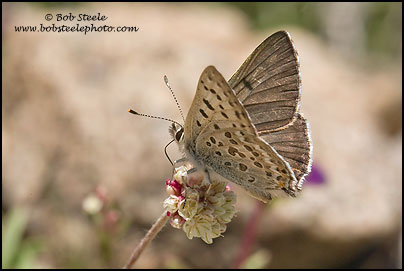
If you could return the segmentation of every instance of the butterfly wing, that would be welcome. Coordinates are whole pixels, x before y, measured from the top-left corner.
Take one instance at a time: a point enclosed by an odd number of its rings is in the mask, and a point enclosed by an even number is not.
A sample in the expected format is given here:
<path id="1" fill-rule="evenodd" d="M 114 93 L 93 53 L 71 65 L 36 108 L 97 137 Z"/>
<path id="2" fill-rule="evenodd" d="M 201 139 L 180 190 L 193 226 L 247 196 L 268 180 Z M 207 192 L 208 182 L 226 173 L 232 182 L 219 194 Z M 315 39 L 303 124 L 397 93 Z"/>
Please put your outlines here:
<path id="1" fill-rule="evenodd" d="M 270 131 L 284 127 L 291 124 L 294 120 L 298 110 L 301 88 L 301 81 L 300 77 L 298 56 L 291 39 L 288 33 L 284 31 L 279 31 L 270 36 L 259 45 L 230 79 L 229 84 L 249 114 L 253 123 L 258 131 Z"/>
<path id="2" fill-rule="evenodd" d="M 257 131 L 252 124 L 250 118 L 233 91 L 223 77 L 213 66 L 209 66 L 203 72 L 198 83 L 196 94 L 185 122 L 184 131 L 184 145 L 188 156 L 198 164 L 241 186 L 255 197 L 265 202 L 271 200 L 270 190 L 282 190 L 289 194 L 294 196 L 297 182 L 289 165 L 276 151 L 257 135 Z"/>
<path id="3" fill-rule="evenodd" d="M 311 171 L 312 153 L 312 146 L 309 125 L 306 119 L 298 112 L 295 122 L 291 125 L 284 129 L 263 134 L 259 136 L 268 143 L 288 162 L 292 169 L 298 182 L 298 188 L 300 191 L 305 176 Z"/>
<path id="4" fill-rule="evenodd" d="M 298 113 L 301 93 L 301 82 L 298 56 L 289 34 L 284 31 L 279 31 L 269 37 L 258 46 L 242 65 L 229 81 L 229 85 L 233 88 L 237 96 L 247 111 L 259 135 L 277 151 L 290 165 L 299 183 L 299 189 L 304 178 L 311 170 L 312 147 L 308 122 Z"/>
<path id="5" fill-rule="evenodd" d="M 223 78 L 214 66 L 208 66 L 202 73 L 198 82 L 197 90 L 190 108 L 187 115 L 184 126 L 184 143 L 186 149 L 195 152 L 196 139 L 205 128 L 214 121 L 219 122 L 225 121 L 226 123 L 230 119 L 235 119 L 235 122 L 239 121 L 243 128 L 251 133 L 257 133 L 251 121 L 247 121 L 248 117 L 243 107 L 232 110 L 228 110 L 235 104 L 240 104 L 235 96 L 233 91 L 225 80 L 220 80 Z"/>

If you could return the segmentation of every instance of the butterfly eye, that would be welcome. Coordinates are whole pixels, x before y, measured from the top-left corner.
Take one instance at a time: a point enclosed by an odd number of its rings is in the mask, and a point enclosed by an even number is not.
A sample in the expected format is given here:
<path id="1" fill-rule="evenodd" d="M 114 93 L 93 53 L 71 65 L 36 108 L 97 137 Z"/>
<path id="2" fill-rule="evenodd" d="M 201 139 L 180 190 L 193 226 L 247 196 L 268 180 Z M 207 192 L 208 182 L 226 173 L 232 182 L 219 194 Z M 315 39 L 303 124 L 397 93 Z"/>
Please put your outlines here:
<path id="1" fill-rule="evenodd" d="M 176 141 L 180 142 L 182 140 L 183 136 L 183 128 L 182 128 L 176 132 L 175 137 Z"/>

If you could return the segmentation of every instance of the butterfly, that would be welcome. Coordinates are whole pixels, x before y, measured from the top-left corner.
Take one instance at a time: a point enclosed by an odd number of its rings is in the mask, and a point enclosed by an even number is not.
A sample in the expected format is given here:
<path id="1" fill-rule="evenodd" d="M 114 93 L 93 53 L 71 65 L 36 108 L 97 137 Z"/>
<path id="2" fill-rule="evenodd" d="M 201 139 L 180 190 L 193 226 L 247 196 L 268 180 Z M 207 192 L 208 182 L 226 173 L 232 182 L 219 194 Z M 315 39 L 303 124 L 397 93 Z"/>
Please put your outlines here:
<path id="1" fill-rule="evenodd" d="M 279 31 L 270 36 L 259 45 L 231 78 L 228 82 L 214 66 L 208 66 L 202 73 L 198 82 L 196 93 L 183 126 L 173 123 L 170 127 L 170 133 L 186 156 L 198 169 L 202 169 L 210 175 L 216 175 L 241 186 L 252 196 L 264 202 L 269 202 L 272 198 L 272 194 L 286 194 L 293 197 L 302 189 L 304 178 L 311 170 L 312 156 L 311 136 L 308 122 L 299 112 L 301 89 L 301 80 L 298 55 L 289 34 L 285 31 Z"/>

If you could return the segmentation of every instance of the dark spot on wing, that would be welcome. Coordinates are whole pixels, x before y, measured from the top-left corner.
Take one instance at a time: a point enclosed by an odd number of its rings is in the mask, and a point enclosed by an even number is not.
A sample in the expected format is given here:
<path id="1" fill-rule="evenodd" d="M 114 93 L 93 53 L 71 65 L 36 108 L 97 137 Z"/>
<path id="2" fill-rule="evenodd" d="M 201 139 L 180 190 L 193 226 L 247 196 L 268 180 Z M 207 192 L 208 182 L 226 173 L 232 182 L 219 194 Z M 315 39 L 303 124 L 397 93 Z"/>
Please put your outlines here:
<path id="1" fill-rule="evenodd" d="M 254 165 L 260 168 L 263 168 L 262 164 L 258 162 L 254 162 Z"/>
<path id="2" fill-rule="evenodd" d="M 204 116 L 202 117 L 208 118 L 208 116 L 204 111 L 203 109 L 198 110 L 200 111 L 200 113 Z"/>
<path id="3" fill-rule="evenodd" d="M 233 156 L 235 156 L 235 154 L 239 151 L 235 148 L 230 146 L 228 149 L 229 154 Z"/>
<path id="4" fill-rule="evenodd" d="M 229 142 L 235 145 L 238 145 L 238 143 L 233 139 L 228 140 L 231 141 Z"/>
<path id="5" fill-rule="evenodd" d="M 246 79 L 243 79 L 241 82 L 243 83 L 245 87 L 247 87 L 250 91 L 254 89 L 253 88 L 251 84 L 250 85 L 250 81 L 249 83 Z"/>
<path id="6" fill-rule="evenodd" d="M 247 170 L 247 166 L 245 164 L 241 163 L 239 165 L 240 170 L 245 171 Z"/>
<path id="7" fill-rule="evenodd" d="M 215 110 L 214 109 L 211 104 L 210 104 L 208 100 L 204 99 L 203 100 L 203 101 L 207 107 L 211 110 Z"/>

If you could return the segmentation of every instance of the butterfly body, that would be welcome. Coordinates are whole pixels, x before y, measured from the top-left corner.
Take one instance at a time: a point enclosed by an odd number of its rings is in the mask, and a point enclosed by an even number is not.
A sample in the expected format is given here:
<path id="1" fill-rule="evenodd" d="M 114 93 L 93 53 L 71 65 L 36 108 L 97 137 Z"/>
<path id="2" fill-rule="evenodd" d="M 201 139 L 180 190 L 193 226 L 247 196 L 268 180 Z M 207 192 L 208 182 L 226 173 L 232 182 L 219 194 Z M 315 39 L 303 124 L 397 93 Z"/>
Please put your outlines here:
<path id="1" fill-rule="evenodd" d="M 211 175 L 218 175 L 241 186 L 253 196 L 265 202 L 272 200 L 271 192 L 280 191 L 292 196 L 300 189 L 303 178 L 309 169 L 311 156 L 311 143 L 303 145 L 303 155 L 293 153 L 300 147 L 293 144 L 295 138 L 305 141 L 309 140 L 308 130 L 304 118 L 298 114 L 298 100 L 300 92 L 300 75 L 295 78 L 286 78 L 278 83 L 270 78 L 277 76 L 277 72 L 294 75 L 294 71 L 284 71 L 277 66 L 268 73 L 265 68 L 272 63 L 277 63 L 274 53 L 263 60 L 260 65 L 253 64 L 260 52 L 252 54 L 231 79 L 228 83 L 214 66 L 209 66 L 203 71 L 198 83 L 195 96 L 185 121 L 184 127 L 171 132 L 188 159 L 199 169 L 205 170 Z M 278 151 L 274 146 L 295 160 L 294 169 L 290 164 Z M 279 32 L 269 37 L 266 41 L 270 40 L 276 34 L 284 39 L 289 37 L 286 32 Z M 285 55 L 286 59 L 280 58 L 287 63 L 296 59 L 295 55 Z M 285 146 L 282 141 L 287 135 L 291 136 L 291 144 Z M 309 161 L 304 161 L 304 167 L 298 161 L 303 157 L 309 157 Z M 264 87 L 262 82 L 269 82 L 269 87 Z M 299 126 L 293 126 L 296 119 Z M 269 59 L 269 64 L 264 62 Z M 282 132 L 287 129 L 287 134 Z M 273 146 L 267 142 L 273 142 Z M 294 171 L 295 168 L 300 172 Z M 176 129 L 174 125 L 172 130 Z"/>

